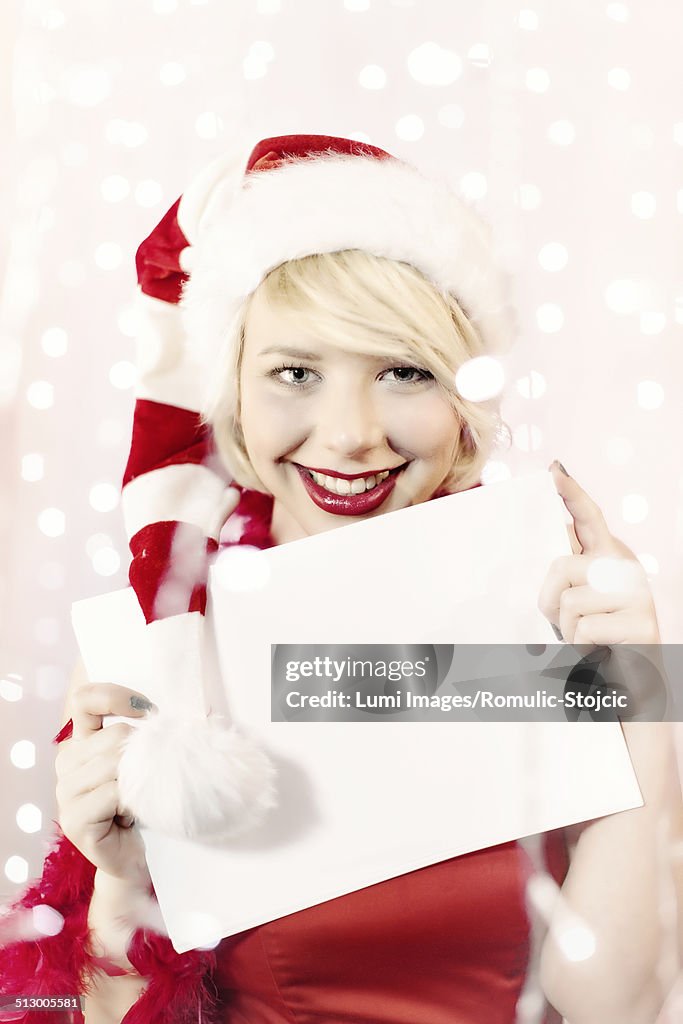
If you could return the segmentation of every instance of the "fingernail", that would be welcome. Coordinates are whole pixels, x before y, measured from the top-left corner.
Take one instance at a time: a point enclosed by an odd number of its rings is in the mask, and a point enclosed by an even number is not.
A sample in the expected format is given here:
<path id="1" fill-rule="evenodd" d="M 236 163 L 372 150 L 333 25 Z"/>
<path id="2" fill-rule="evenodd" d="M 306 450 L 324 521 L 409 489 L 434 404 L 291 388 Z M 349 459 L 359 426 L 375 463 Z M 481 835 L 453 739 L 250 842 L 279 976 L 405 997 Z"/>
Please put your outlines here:
<path id="1" fill-rule="evenodd" d="M 565 476 L 570 477 L 570 475 L 564 466 L 560 461 L 556 459 L 551 465 L 551 467 L 556 465 Z"/>
<path id="2" fill-rule="evenodd" d="M 564 643 L 564 638 L 562 633 L 558 627 L 555 624 L 551 623 L 552 628 L 558 641 Z"/>
<path id="3" fill-rule="evenodd" d="M 130 697 L 130 704 L 133 709 L 137 711 L 143 711 L 147 712 L 153 709 L 156 706 L 146 698 L 138 695 L 134 695 Z"/>

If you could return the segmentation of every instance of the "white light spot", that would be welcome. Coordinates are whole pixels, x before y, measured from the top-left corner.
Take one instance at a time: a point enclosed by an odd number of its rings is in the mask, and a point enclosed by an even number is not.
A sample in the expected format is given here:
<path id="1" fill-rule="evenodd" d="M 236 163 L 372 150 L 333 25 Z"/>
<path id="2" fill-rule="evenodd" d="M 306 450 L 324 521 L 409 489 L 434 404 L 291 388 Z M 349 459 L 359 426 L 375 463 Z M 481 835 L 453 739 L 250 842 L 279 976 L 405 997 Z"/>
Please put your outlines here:
<path id="1" fill-rule="evenodd" d="M 416 115 L 405 115 L 396 122 L 395 127 L 396 135 L 400 138 L 409 141 L 415 141 L 421 138 L 424 132 L 424 124 L 421 118 Z"/>
<path id="2" fill-rule="evenodd" d="M 136 368 L 131 362 L 123 360 L 118 362 L 111 367 L 109 373 L 109 380 L 112 385 L 118 389 L 125 390 L 133 387 L 137 379 L 137 372 Z"/>
<path id="3" fill-rule="evenodd" d="M 608 83 L 611 87 L 621 91 L 626 91 L 630 87 L 631 81 L 631 77 L 628 71 L 622 68 L 613 68 L 608 71 L 607 78 Z"/>
<path id="4" fill-rule="evenodd" d="M 537 13 L 531 9 L 523 9 L 519 11 L 517 21 L 519 28 L 526 31 L 534 31 L 538 29 L 539 21 Z"/>
<path id="5" fill-rule="evenodd" d="M 464 197 L 470 201 L 474 201 L 483 198 L 487 193 L 488 186 L 486 177 L 483 173 L 476 171 L 465 173 L 460 181 L 460 188 Z"/>
<path id="6" fill-rule="evenodd" d="M 536 399 L 542 397 L 546 390 L 546 381 L 543 375 L 537 371 L 531 370 L 529 374 L 520 378 L 516 382 L 516 386 L 518 391 L 521 396 L 527 399 Z"/>
<path id="7" fill-rule="evenodd" d="M 38 578 L 39 582 L 44 589 L 52 591 L 60 589 L 64 586 L 66 576 L 64 566 L 60 563 L 51 561 L 44 563 L 39 567 L 38 574 Z"/>
<path id="8" fill-rule="evenodd" d="M 622 501 L 622 517 L 625 522 L 632 524 L 636 524 L 644 521 L 649 512 L 649 506 L 647 500 L 644 496 L 636 494 L 625 495 Z"/>
<path id="9" fill-rule="evenodd" d="M 158 204 L 161 200 L 163 195 L 163 191 L 159 182 L 151 179 L 146 179 L 138 183 L 135 189 L 135 200 L 137 204 L 145 208 L 149 208 Z"/>
<path id="10" fill-rule="evenodd" d="M 656 198 L 652 193 L 645 191 L 632 193 L 631 200 L 631 209 L 634 215 L 643 219 L 651 218 L 656 213 Z"/>
<path id="11" fill-rule="evenodd" d="M 86 279 L 86 273 L 84 265 L 80 261 L 74 260 L 67 260 L 58 268 L 58 280 L 65 288 L 77 288 L 82 286 Z"/>
<path id="12" fill-rule="evenodd" d="M 260 589 L 267 584 L 270 576 L 270 568 L 267 558 L 260 549 L 247 545 L 239 545 L 226 549 L 218 555 L 213 568 L 213 578 L 218 585 L 232 592 L 240 592 Z"/>
<path id="13" fill-rule="evenodd" d="M 489 460 L 484 466 L 479 477 L 484 485 L 488 485 L 510 479 L 511 475 L 510 468 L 504 463 L 498 460 Z"/>
<path id="14" fill-rule="evenodd" d="M 66 353 L 68 345 L 68 338 L 67 333 L 62 327 L 50 327 L 44 331 L 41 337 L 41 346 L 45 354 L 53 358 L 61 357 Z"/>
<path id="15" fill-rule="evenodd" d="M 41 935 L 48 936 L 54 936 L 58 934 L 62 931 L 64 924 L 64 917 L 57 910 L 46 904 L 40 904 L 33 907 L 31 912 L 34 929 Z"/>
<path id="16" fill-rule="evenodd" d="M 632 313 L 637 309 L 640 302 L 640 289 L 635 281 L 628 279 L 620 279 L 610 282 L 605 291 L 605 301 L 609 309 L 613 312 L 624 315 Z"/>
<path id="17" fill-rule="evenodd" d="M 633 455 L 633 445 L 629 439 L 621 437 L 612 437 L 606 442 L 605 447 L 607 457 L 614 465 L 625 465 Z"/>
<path id="18" fill-rule="evenodd" d="M 4 871 L 5 875 L 9 881 L 19 884 L 24 883 L 28 877 L 28 862 L 22 857 L 15 855 L 8 858 L 5 864 Z"/>
<path id="19" fill-rule="evenodd" d="M 129 148 L 134 148 L 142 145 L 148 140 L 148 132 L 144 125 L 138 122 L 121 120 L 122 119 L 113 119 L 107 123 L 105 131 L 106 140 L 111 144 L 118 145 L 123 145 Z"/>
<path id="20" fill-rule="evenodd" d="M 467 58 L 475 67 L 486 68 L 491 64 L 491 54 L 490 47 L 485 43 L 477 43 L 470 48 L 467 54 Z"/>
<path id="21" fill-rule="evenodd" d="M 558 305 L 550 303 L 546 303 L 537 308 L 536 315 L 537 324 L 540 330 L 545 333 L 555 333 L 561 330 L 564 324 L 564 314 L 562 310 Z"/>
<path id="22" fill-rule="evenodd" d="M 572 144 L 575 140 L 576 134 L 576 130 L 572 122 L 562 119 L 554 122 L 549 126 L 547 134 L 549 141 L 555 144 L 564 146 Z"/>
<path id="23" fill-rule="evenodd" d="M 455 377 L 455 388 L 463 399 L 474 402 L 481 402 L 489 400 L 503 391 L 505 380 L 503 367 L 498 360 L 490 356 L 481 356 L 470 359 L 459 368 Z"/>
<path id="24" fill-rule="evenodd" d="M 52 407 L 54 400 L 54 388 L 52 384 L 46 381 L 34 381 L 28 386 L 26 394 L 28 403 L 34 408 L 39 409 L 46 409 Z"/>
<path id="25" fill-rule="evenodd" d="M 275 55 L 274 48 L 270 42 L 262 40 L 254 42 L 251 46 L 249 52 L 250 55 L 262 61 L 269 62 L 273 60 Z"/>
<path id="26" fill-rule="evenodd" d="M 108 482 L 101 482 L 91 487 L 89 494 L 89 502 L 92 508 L 99 512 L 110 512 L 118 506 L 120 498 L 120 491 L 116 486 Z"/>
<path id="27" fill-rule="evenodd" d="M 17 811 L 16 816 L 16 821 L 19 828 L 24 832 L 30 834 L 39 832 L 42 827 L 42 814 L 39 808 L 35 804 L 28 803 L 20 806 Z"/>
<path id="28" fill-rule="evenodd" d="M 621 593 L 626 594 L 635 590 L 642 581 L 643 572 L 639 563 L 631 560 L 609 557 L 598 557 L 593 559 L 589 565 L 587 573 L 587 584 L 600 593 Z"/>
<path id="29" fill-rule="evenodd" d="M 123 258 L 123 253 L 121 247 L 117 243 L 111 242 L 103 242 L 95 249 L 95 262 L 101 269 L 108 270 L 116 269 L 121 265 Z"/>
<path id="30" fill-rule="evenodd" d="M 100 422 L 96 430 L 96 437 L 97 443 L 103 447 L 114 448 L 118 446 L 123 440 L 127 429 L 123 422 L 112 418 L 108 418 Z"/>
<path id="31" fill-rule="evenodd" d="M 638 560 L 643 567 L 648 577 L 657 575 L 659 572 L 659 562 L 654 555 L 647 553 L 639 553 L 637 556 Z"/>
<path id="32" fill-rule="evenodd" d="M 40 530 L 45 536 L 53 538 L 64 535 L 65 529 L 65 516 L 63 511 L 54 507 L 48 507 L 40 512 L 38 516 L 38 526 Z"/>
<path id="33" fill-rule="evenodd" d="M 582 962 L 594 955 L 596 948 L 596 942 L 594 934 L 585 924 L 575 924 L 570 926 L 556 929 L 555 934 L 555 940 L 567 959 L 572 962 Z"/>
<path id="34" fill-rule="evenodd" d="M 540 68 L 533 68 L 526 71 L 525 82 L 526 86 L 530 91 L 538 93 L 543 93 L 547 91 L 550 85 L 550 77 L 546 69 Z"/>
<path id="35" fill-rule="evenodd" d="M 519 186 L 515 189 L 514 198 L 515 202 L 524 210 L 534 210 L 541 204 L 541 194 L 540 190 L 536 185 L 527 183 Z"/>
<path id="36" fill-rule="evenodd" d="M 409 73 L 413 79 L 423 85 L 440 87 L 450 85 L 456 81 L 462 74 L 462 60 L 455 52 L 443 48 L 434 41 L 429 41 L 411 51 L 407 58 L 407 65 Z"/>
<path id="37" fill-rule="evenodd" d="M 0 679 L 0 696 L 5 701 L 14 703 L 22 699 L 23 693 L 23 687 L 20 682 L 15 679 L 8 677 Z"/>
<path id="38" fill-rule="evenodd" d="M 27 770 L 35 766 L 36 760 L 36 751 L 35 744 L 29 740 L 17 740 L 10 749 L 10 760 L 14 767 L 23 770 Z"/>
<path id="39" fill-rule="evenodd" d="M 549 272 L 556 272 L 565 268 L 568 261 L 568 253 L 566 247 L 560 243 L 555 242 L 546 244 L 540 249 L 538 256 L 539 264 L 545 270 Z"/>
<path id="40" fill-rule="evenodd" d="M 44 475 L 44 459 L 42 455 L 37 453 L 30 453 L 22 457 L 21 468 L 21 475 L 24 480 L 28 482 L 34 482 L 42 479 Z"/>
<path id="41" fill-rule="evenodd" d="M 368 10 L 370 6 L 370 0 L 344 0 L 344 8 L 353 12 L 363 12 Z"/>
<path id="42" fill-rule="evenodd" d="M 368 133 L 361 131 L 355 131 L 348 134 L 349 139 L 364 143 L 371 144 L 372 141 L 370 136 Z"/>
<path id="43" fill-rule="evenodd" d="M 606 10 L 607 16 L 613 20 L 624 23 L 630 19 L 630 13 L 628 8 L 625 4 L 618 2 L 608 3 Z"/>
<path id="44" fill-rule="evenodd" d="M 52 618 L 41 618 L 35 623 L 34 630 L 34 634 L 38 643 L 44 646 L 51 646 L 57 643 L 60 637 L 60 631 L 58 619 Z"/>
<path id="45" fill-rule="evenodd" d="M 464 122 L 464 114 L 462 108 L 455 104 L 448 104 L 441 107 L 438 112 L 437 117 L 440 124 L 449 129 L 457 129 L 461 127 Z"/>
<path id="46" fill-rule="evenodd" d="M 650 380 L 639 381 L 637 392 L 637 400 L 640 407 L 647 410 L 652 410 L 660 408 L 664 401 L 664 391 L 660 383 Z"/>
<path id="47" fill-rule="evenodd" d="M 87 108 L 94 107 L 110 96 L 111 90 L 111 77 L 105 68 L 95 65 L 84 65 L 71 68 L 67 71 L 66 88 L 66 95 L 68 100 L 76 106 Z"/>
<path id="48" fill-rule="evenodd" d="M 643 311 L 640 316 L 640 329 L 642 334 L 649 335 L 655 335 L 661 333 L 665 328 L 667 321 L 666 315 L 658 311 Z"/>
<path id="49" fill-rule="evenodd" d="M 361 87 L 371 90 L 379 90 L 385 87 L 387 82 L 387 76 L 385 70 L 381 67 L 377 65 L 367 65 L 360 71 L 358 80 Z"/>
<path id="50" fill-rule="evenodd" d="M 93 570 L 99 575 L 106 577 L 114 575 L 120 569 L 121 560 L 117 551 L 111 547 L 103 547 L 92 555 L 92 562 Z"/>
<path id="51" fill-rule="evenodd" d="M 525 452 L 537 451 L 542 446 L 542 432 L 538 426 L 531 424 L 520 424 L 513 432 L 513 442 L 516 447 Z"/>
<path id="52" fill-rule="evenodd" d="M 115 203 L 124 200 L 130 193 L 130 184 L 127 178 L 121 175 L 115 174 L 107 177 L 102 181 L 100 187 L 103 198 L 108 202 Z"/>
<path id="53" fill-rule="evenodd" d="M 197 136 L 205 140 L 212 140 L 218 138 L 223 129 L 223 123 L 220 117 L 214 112 L 207 111 L 199 115 L 195 122 L 195 129 Z"/>
<path id="54" fill-rule="evenodd" d="M 161 66 L 159 74 L 160 80 L 164 85 L 169 86 L 180 84 L 186 79 L 187 75 L 185 67 L 181 64 L 177 62 L 167 62 Z"/>

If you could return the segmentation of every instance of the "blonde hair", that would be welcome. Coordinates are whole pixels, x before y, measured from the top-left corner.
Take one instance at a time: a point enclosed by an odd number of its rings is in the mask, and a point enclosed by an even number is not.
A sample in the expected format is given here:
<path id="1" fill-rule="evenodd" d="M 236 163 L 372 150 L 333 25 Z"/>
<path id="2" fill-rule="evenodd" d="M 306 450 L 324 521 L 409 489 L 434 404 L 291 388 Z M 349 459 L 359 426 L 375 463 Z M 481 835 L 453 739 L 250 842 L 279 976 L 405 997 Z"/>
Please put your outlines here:
<path id="1" fill-rule="evenodd" d="M 251 464 L 239 423 L 240 401 L 239 385 L 246 319 L 251 299 L 258 292 L 263 294 L 271 307 L 302 314 L 322 339 L 354 352 L 380 352 L 392 358 L 408 359 L 432 373 L 461 422 L 461 433 L 454 463 L 442 486 L 450 492 L 466 489 L 478 482 L 500 423 L 497 401 L 473 403 L 462 398 L 455 389 L 455 373 L 464 362 L 485 352 L 481 337 L 453 295 L 441 292 L 412 266 L 355 249 L 311 255 L 283 263 L 271 271 L 245 301 L 231 329 L 214 390 L 203 417 L 213 428 L 218 450 L 237 484 L 263 491 L 263 487 Z"/>

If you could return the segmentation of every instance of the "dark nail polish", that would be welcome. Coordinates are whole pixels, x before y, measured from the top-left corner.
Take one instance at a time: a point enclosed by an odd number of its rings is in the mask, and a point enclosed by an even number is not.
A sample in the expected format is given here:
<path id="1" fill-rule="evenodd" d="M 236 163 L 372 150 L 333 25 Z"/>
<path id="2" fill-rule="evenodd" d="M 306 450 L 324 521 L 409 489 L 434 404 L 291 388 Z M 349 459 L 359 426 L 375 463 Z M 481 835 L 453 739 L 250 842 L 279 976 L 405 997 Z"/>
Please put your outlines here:
<path id="1" fill-rule="evenodd" d="M 154 706 L 151 701 L 141 696 L 134 695 L 130 697 L 130 704 L 133 709 L 137 711 L 150 711 Z"/>
<path id="2" fill-rule="evenodd" d="M 564 639 L 562 634 L 559 628 L 555 624 L 551 623 L 552 628 L 558 641 L 564 643 Z"/>
<path id="3" fill-rule="evenodd" d="M 556 463 L 558 467 L 565 476 L 569 477 L 570 475 L 567 471 L 563 464 L 557 460 L 556 459 Z"/>

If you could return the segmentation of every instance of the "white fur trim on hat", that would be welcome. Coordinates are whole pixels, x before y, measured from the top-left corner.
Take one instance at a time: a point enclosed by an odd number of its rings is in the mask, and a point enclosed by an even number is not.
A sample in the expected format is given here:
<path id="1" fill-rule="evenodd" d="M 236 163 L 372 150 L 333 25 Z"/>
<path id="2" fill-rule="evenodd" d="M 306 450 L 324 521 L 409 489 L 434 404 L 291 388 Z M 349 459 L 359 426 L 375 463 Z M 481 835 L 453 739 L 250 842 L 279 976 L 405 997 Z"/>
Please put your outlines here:
<path id="1" fill-rule="evenodd" d="M 428 179 L 416 169 L 395 159 L 328 154 L 288 161 L 275 168 L 248 174 L 241 188 L 215 186 L 193 240 L 192 269 L 181 299 L 190 344 L 212 375 L 233 320 L 242 303 L 269 271 L 285 261 L 316 253 L 356 249 L 413 265 L 440 289 L 455 296 L 480 333 L 489 353 L 507 350 L 512 339 L 514 320 L 508 296 L 508 278 L 497 266 L 491 233 L 485 222 L 444 183 Z"/>

